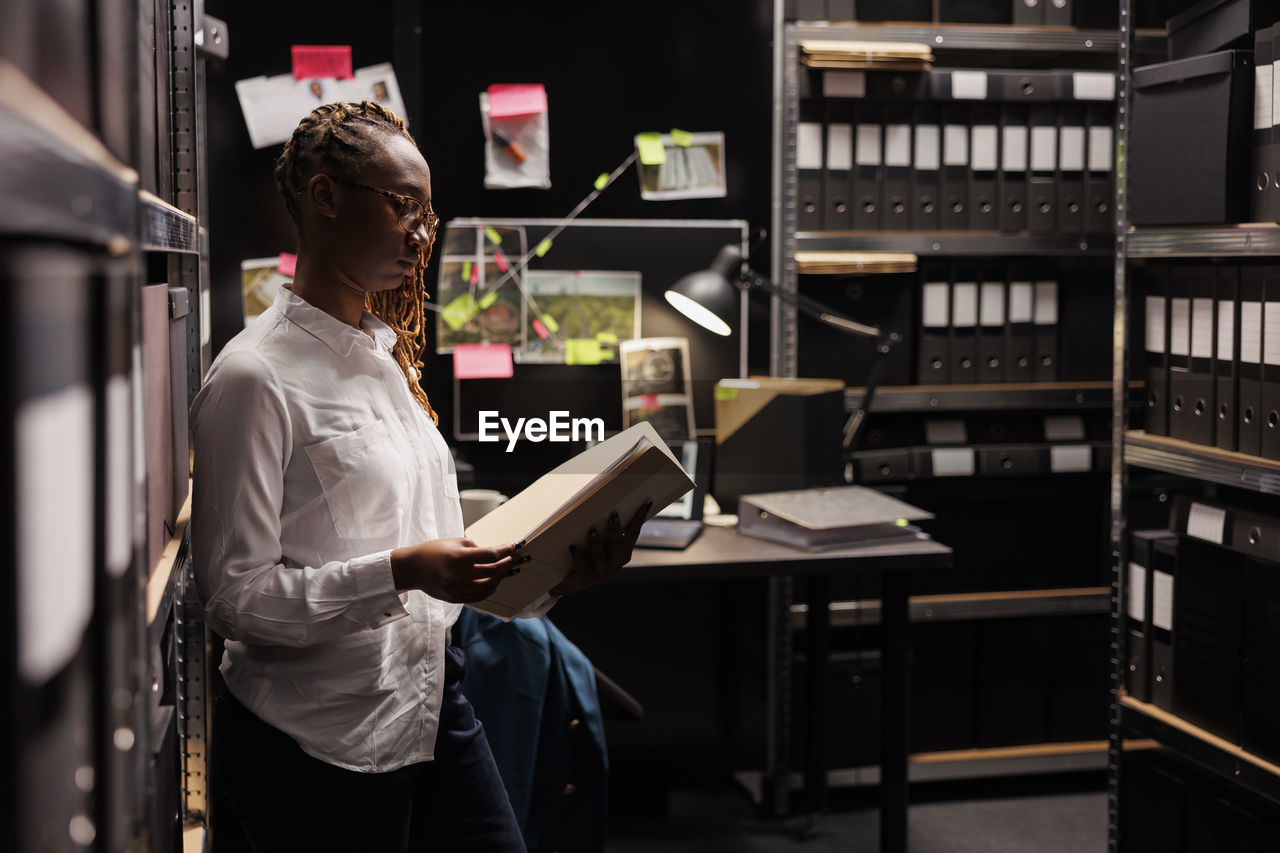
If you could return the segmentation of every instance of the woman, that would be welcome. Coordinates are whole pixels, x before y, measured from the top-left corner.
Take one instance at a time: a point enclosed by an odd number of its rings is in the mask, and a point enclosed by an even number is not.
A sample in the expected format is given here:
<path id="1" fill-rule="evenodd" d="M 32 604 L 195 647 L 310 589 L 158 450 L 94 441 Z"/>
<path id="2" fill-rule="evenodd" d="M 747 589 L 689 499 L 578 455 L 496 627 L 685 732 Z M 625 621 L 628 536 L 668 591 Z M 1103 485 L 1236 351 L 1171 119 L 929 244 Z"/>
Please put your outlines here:
<path id="1" fill-rule="evenodd" d="M 464 538 L 455 471 L 427 397 L 418 385 L 424 339 L 423 276 L 439 221 L 431 209 L 430 171 L 402 120 L 375 102 L 320 106 L 299 124 L 276 164 L 275 179 L 299 234 L 296 278 L 258 322 L 231 341 L 215 362 L 191 409 L 196 460 L 193 523 L 196 579 L 210 627 L 228 640 L 221 668 L 228 690 L 219 700 L 214 735 L 214 783 L 233 814 L 214 819 L 238 818 L 255 850 L 524 850 L 484 734 L 459 688 L 464 660 L 448 636 L 462 604 L 482 599 L 525 561 L 518 542 L 485 549 Z M 542 615 L 559 596 L 607 579 L 628 561 L 644 509 L 623 528 L 618 519 L 574 556 L 574 572 L 523 615 Z"/>

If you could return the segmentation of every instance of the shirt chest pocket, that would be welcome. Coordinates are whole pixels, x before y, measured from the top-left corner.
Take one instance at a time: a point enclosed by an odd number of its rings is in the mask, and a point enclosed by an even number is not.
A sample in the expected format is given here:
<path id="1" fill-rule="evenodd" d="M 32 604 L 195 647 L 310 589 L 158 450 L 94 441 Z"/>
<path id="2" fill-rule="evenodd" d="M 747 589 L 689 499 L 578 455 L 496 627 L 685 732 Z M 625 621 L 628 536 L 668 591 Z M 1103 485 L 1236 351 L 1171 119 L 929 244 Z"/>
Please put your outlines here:
<path id="1" fill-rule="evenodd" d="M 400 529 L 407 482 L 403 459 L 385 423 L 379 420 L 350 433 L 337 436 L 307 447 L 306 451 L 321 485 L 339 536 L 347 539 L 374 539 L 394 535 Z"/>

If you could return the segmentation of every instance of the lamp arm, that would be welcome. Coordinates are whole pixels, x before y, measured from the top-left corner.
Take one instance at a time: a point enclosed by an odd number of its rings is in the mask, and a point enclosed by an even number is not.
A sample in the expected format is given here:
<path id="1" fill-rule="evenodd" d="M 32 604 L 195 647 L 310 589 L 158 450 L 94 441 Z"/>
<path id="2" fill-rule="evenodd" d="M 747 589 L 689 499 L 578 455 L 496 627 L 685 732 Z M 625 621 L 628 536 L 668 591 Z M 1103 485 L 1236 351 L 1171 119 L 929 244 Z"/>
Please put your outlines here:
<path id="1" fill-rule="evenodd" d="M 741 286 L 747 289 L 759 289 L 776 296 L 793 305 L 806 314 L 824 323 L 847 333 L 880 339 L 882 334 L 880 328 L 860 323 L 833 311 L 819 302 L 801 294 L 783 290 L 765 277 L 748 268 L 740 274 Z"/>

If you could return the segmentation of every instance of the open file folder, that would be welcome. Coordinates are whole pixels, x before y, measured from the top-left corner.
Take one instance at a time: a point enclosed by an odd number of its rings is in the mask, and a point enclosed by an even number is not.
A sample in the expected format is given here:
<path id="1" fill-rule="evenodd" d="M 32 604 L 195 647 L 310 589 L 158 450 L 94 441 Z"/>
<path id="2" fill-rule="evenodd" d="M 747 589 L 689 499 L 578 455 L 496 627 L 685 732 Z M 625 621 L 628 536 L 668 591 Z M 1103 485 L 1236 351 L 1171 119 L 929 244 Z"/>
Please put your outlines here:
<path id="1" fill-rule="evenodd" d="M 934 518 L 932 514 L 870 488 L 860 485 L 744 495 L 739 498 L 739 533 L 808 550 L 826 550 L 892 540 L 923 538 L 927 535 L 911 526 L 910 522 Z"/>

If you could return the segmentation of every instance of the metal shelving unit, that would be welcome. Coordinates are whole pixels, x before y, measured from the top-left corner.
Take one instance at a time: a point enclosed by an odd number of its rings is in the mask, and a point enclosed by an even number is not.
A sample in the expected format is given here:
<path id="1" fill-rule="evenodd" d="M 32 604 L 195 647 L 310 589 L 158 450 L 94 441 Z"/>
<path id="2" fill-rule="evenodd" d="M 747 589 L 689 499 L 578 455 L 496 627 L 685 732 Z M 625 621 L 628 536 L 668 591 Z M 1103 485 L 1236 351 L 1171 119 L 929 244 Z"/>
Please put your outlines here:
<path id="1" fill-rule="evenodd" d="M 1280 224 L 1242 224 L 1228 226 L 1189 228 L 1159 228 L 1151 227 L 1130 229 L 1126 235 L 1127 257 L 1158 259 L 1212 257 L 1238 257 L 1271 256 L 1280 254 Z"/>
<path id="2" fill-rule="evenodd" d="M 1024 27 L 1005 25 L 820 22 L 805 22 L 796 24 L 796 31 L 802 38 L 832 38 L 835 31 L 840 37 L 876 41 L 925 43 L 936 49 L 981 51 L 1000 53 L 1046 52 L 1108 56 L 1114 54 L 1120 43 L 1120 34 L 1113 30 L 1086 30 L 1067 28 Z M 1143 46 L 1163 47 L 1163 34 L 1145 31 L 1138 36 Z"/>
<path id="3" fill-rule="evenodd" d="M 1130 431 L 1125 434 L 1124 459 L 1126 465 L 1159 471 L 1184 477 L 1236 487 L 1266 494 L 1280 494 L 1280 462 L 1199 445 L 1166 436 L 1149 435 L 1140 431 Z"/>
<path id="4" fill-rule="evenodd" d="M 902 232 L 882 231 L 873 233 L 801 232 L 795 235 L 795 251 L 853 251 L 866 252 L 883 251 L 890 246 L 895 251 L 914 253 L 920 258 L 980 256 L 1095 257 L 1110 256 L 1114 251 L 1113 241 L 1105 236 L 1044 235 L 1027 233 L 965 232 Z"/>
<path id="5" fill-rule="evenodd" d="M 991 411 L 1082 410 L 1103 410 L 1111 405 L 1111 385 L 1107 381 L 1094 382 L 1014 383 L 991 385 L 914 386 L 890 386 L 877 388 L 872 404 L 871 413 L 926 413 Z M 845 393 L 845 407 L 848 412 L 857 411 L 865 390 L 861 388 L 846 388 Z M 1141 405 L 1141 383 L 1133 381 L 1130 385 L 1130 405 Z"/>
<path id="6" fill-rule="evenodd" d="M 1066 589 L 1024 590 L 1003 592 L 912 596 L 909 600 L 909 620 L 913 623 L 931 623 L 1019 617 L 1040 617 L 1107 613 L 1110 605 L 1108 588 L 1073 588 Z M 880 624 L 881 602 L 877 599 L 834 601 L 830 605 L 830 623 L 833 628 L 865 627 Z M 807 604 L 795 604 L 791 606 L 793 630 L 803 630 Z"/>

